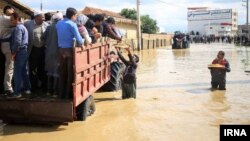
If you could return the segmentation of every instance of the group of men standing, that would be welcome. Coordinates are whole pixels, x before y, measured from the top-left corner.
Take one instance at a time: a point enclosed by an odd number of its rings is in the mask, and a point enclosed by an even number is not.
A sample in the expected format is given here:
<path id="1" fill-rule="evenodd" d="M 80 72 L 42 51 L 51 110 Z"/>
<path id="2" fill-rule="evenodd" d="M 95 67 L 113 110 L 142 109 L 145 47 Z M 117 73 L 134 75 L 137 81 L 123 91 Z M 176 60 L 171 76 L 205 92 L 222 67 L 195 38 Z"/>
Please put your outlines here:
<path id="1" fill-rule="evenodd" d="M 72 8 L 68 8 L 64 17 L 62 13 L 58 12 L 52 16 L 52 20 L 48 22 L 45 21 L 43 13 L 35 13 L 33 20 L 26 21 L 23 25 L 21 18 L 12 7 L 6 6 L 4 9 L 4 15 L 0 17 L 0 42 L 1 46 L 0 59 L 0 64 L 1 66 L 0 73 L 0 92 L 11 97 L 19 97 L 23 94 L 37 93 L 37 90 L 45 92 L 55 95 L 59 93 L 59 97 L 67 99 L 72 97 L 73 69 L 73 53 L 74 41 L 76 40 L 78 46 L 84 48 L 85 44 L 94 43 L 95 39 L 100 38 L 100 34 L 110 37 L 117 40 L 121 40 L 121 36 L 116 33 L 113 27 L 115 23 L 114 18 L 109 18 L 103 22 L 97 19 L 105 19 L 99 16 L 93 19 L 87 17 L 85 22 L 77 22 L 78 17 L 76 9 Z M 102 22 L 97 24 L 99 27 L 95 27 L 95 22 Z M 89 40 L 86 35 L 91 36 L 92 40 Z M 97 30 L 103 24 L 101 31 Z M 5 84 L 3 88 L 1 88 L 1 84 Z M 14 78 L 14 83 L 12 83 L 12 78 Z M 1 77 L 4 73 L 4 78 Z M 84 33 L 80 34 L 82 30 Z M 78 24 L 84 24 L 81 26 Z M 88 42 L 84 41 L 88 39 Z M 5 68 L 4 72 L 2 68 Z"/>
<path id="2" fill-rule="evenodd" d="M 35 89 L 38 83 L 40 81 L 43 86 L 45 83 L 45 79 L 46 75 L 44 69 L 44 65 L 45 45 L 41 37 L 45 31 L 48 25 L 47 23 L 43 21 L 43 15 L 38 13 L 34 15 L 34 20 L 27 21 L 25 24 L 22 23 L 20 15 L 10 6 L 6 6 L 3 11 L 5 15 L 1 16 L 0 22 L 6 24 L 1 24 L 1 50 L 4 55 L 4 69 L 5 67 L 3 85 L 4 83 L 4 94 L 13 97 L 20 97 L 21 93 L 30 94 L 32 89 L 30 88 Z M 39 81 L 35 78 L 39 78 Z M 29 67 L 27 66 L 29 62 Z M 11 79 L 14 78 L 14 81 Z"/>
<path id="3" fill-rule="evenodd" d="M 29 80 L 27 64 L 28 56 L 27 48 L 28 44 L 28 34 L 27 30 L 21 22 L 21 17 L 16 13 L 15 12 L 13 8 L 9 6 L 6 6 L 3 11 L 5 15 L 2 16 L 0 20 L 1 24 L 1 49 L 4 56 L 5 61 L 4 64 L 5 71 L 4 72 L 4 80 L 3 82 L 4 86 L 5 94 L 12 97 L 16 97 L 20 96 L 19 94 L 21 91 L 27 94 L 31 94 L 30 89 L 31 88 Z M 12 82 L 12 78 L 14 78 L 14 86 L 13 88 Z"/>

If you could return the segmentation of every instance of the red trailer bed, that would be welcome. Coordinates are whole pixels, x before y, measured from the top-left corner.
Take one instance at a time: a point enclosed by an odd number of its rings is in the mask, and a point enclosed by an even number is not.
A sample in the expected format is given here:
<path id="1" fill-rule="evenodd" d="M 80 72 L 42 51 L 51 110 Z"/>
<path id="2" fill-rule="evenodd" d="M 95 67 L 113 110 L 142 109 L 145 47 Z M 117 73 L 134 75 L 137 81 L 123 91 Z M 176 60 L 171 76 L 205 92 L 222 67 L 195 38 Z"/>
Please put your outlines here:
<path id="1" fill-rule="evenodd" d="M 82 110 L 86 104 L 87 99 L 96 91 L 106 83 L 110 78 L 110 61 L 109 57 L 110 43 L 107 41 L 99 43 L 87 46 L 83 51 L 79 48 L 74 48 L 74 72 L 73 95 L 73 100 L 64 100 L 52 98 L 44 97 L 24 97 L 17 99 L 11 99 L 7 97 L 0 97 L 0 118 L 4 121 L 10 122 L 33 123 L 64 123 L 71 122 L 75 120 L 79 117 L 79 109 Z"/>

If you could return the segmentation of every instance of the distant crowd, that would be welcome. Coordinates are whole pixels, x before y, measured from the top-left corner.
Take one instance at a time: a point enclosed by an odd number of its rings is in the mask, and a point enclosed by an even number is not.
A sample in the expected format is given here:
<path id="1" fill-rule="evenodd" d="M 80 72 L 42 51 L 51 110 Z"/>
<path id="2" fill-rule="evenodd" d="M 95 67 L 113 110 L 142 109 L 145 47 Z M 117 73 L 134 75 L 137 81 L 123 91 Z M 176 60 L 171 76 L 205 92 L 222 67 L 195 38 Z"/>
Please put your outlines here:
<path id="1" fill-rule="evenodd" d="M 191 35 L 190 38 L 190 42 L 193 43 L 202 43 L 206 44 L 209 43 L 207 44 L 214 43 L 225 43 L 229 44 L 233 43 L 236 44 L 243 43 L 247 43 L 248 41 L 247 37 L 245 36 L 219 36 L 209 35 L 211 36 L 202 35 L 204 36 L 198 35 Z"/>

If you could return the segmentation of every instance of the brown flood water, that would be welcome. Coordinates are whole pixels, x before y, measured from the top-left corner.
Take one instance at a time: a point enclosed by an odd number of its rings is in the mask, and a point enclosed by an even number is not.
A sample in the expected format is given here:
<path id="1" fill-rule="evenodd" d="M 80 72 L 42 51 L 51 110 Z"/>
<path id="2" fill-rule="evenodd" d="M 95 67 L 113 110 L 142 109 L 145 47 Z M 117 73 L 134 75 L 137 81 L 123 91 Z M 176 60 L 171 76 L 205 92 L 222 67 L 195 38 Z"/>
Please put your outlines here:
<path id="1" fill-rule="evenodd" d="M 75 122 L 71 123 L 67 126 L 49 127 L 39 126 L 11 125 L 6 125 L 0 124 L 0 141 L 59 141 L 63 140 L 68 141 L 146 141 L 219 141 L 219 124 L 250 124 L 250 79 L 249 74 L 244 71 L 249 69 L 250 48 L 236 47 L 232 45 L 218 44 L 212 44 L 210 45 L 191 45 L 191 49 L 181 50 L 173 50 L 169 48 L 163 48 L 155 50 L 146 50 L 139 53 L 141 61 L 138 69 L 138 79 L 137 99 L 121 100 L 121 91 L 106 93 L 95 93 L 95 98 L 97 111 L 84 122 Z M 210 73 L 207 67 L 216 56 L 218 50 L 224 50 L 232 68 L 232 72 L 227 74 L 227 91 L 210 91 Z"/>

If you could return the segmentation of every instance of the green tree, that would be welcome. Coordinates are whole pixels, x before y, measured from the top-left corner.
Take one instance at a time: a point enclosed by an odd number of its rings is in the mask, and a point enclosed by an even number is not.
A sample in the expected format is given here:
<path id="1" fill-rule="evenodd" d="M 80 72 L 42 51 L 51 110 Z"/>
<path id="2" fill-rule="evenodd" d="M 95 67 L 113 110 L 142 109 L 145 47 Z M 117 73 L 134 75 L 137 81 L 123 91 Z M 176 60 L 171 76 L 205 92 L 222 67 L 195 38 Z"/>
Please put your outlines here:
<path id="1" fill-rule="evenodd" d="M 158 32 L 159 31 L 159 27 L 157 25 L 157 21 L 153 19 L 148 15 L 142 15 L 141 18 L 141 29 L 142 33 L 154 34 Z M 128 9 L 126 8 L 121 10 L 120 14 L 126 18 L 134 20 L 138 19 L 137 18 L 137 11 L 134 9 Z"/>
<path id="2" fill-rule="evenodd" d="M 157 25 L 157 21 L 153 19 L 148 15 L 145 15 L 141 16 L 141 27 L 142 33 L 154 34 L 158 32 L 159 31 L 159 27 Z"/>
<path id="3" fill-rule="evenodd" d="M 120 15 L 124 16 L 124 17 L 129 19 L 136 20 L 137 18 L 137 11 L 134 9 L 129 9 L 125 8 L 121 10 Z"/>

